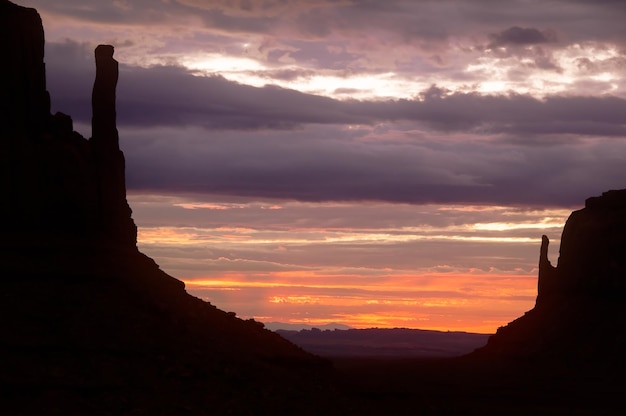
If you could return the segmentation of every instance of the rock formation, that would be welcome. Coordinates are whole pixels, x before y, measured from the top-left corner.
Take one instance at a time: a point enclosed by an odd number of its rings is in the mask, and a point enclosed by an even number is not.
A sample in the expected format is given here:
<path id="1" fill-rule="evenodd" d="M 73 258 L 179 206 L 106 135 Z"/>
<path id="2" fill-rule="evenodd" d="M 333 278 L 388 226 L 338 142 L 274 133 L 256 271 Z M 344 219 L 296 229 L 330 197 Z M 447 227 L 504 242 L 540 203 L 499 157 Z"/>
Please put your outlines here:
<path id="1" fill-rule="evenodd" d="M 1 101 L 0 106 L 0 130 L 3 140 L 23 140 L 23 136 L 36 136 L 40 135 L 48 119 L 50 111 L 50 100 L 46 88 L 44 56 L 44 34 L 41 20 L 36 10 L 20 7 L 6 0 L 0 0 L 0 14 L 2 21 L 0 28 L 2 43 L 3 62 L 0 68 Z"/>
<path id="2" fill-rule="evenodd" d="M 112 240 L 126 244 L 136 244 L 136 228 L 131 219 L 131 211 L 126 200 L 125 171 L 125 162 L 123 154 L 119 148 L 119 137 L 116 125 L 116 110 L 115 105 L 116 89 L 118 78 L 118 62 L 113 58 L 114 48 L 109 45 L 100 45 L 95 49 L 96 75 L 92 96 L 92 137 L 90 141 L 93 150 L 99 199 L 98 201 L 100 233 Z"/>
<path id="3" fill-rule="evenodd" d="M 622 298 L 626 288 L 626 189 L 605 192 L 600 197 L 587 198 L 584 208 L 573 212 L 568 219 L 562 233 L 560 251 L 557 267 L 553 267 L 548 259 L 548 238 L 543 236 L 540 251 L 538 293 L 535 307 L 523 316 L 499 329 L 479 353 L 531 359 L 553 359 L 555 363 L 574 359 L 580 362 L 599 361 L 621 368 L 626 362 L 623 351 L 626 346 L 626 337 L 623 332 L 626 322 L 626 309 Z"/>
<path id="4" fill-rule="evenodd" d="M 539 263 L 539 289 L 537 307 L 573 299 L 598 301 L 619 298 L 626 287 L 626 190 L 614 190 L 603 193 L 600 197 L 587 198 L 585 208 L 572 213 L 566 223 L 562 235 L 559 259 L 557 267 L 552 267 L 547 257 L 547 237 L 544 236 Z"/>
<path id="5" fill-rule="evenodd" d="M 555 285 L 558 287 L 558 293 L 563 296 L 588 297 L 595 299 L 606 299 L 616 297 L 620 299 L 626 285 L 626 190 L 614 190 L 603 193 L 601 197 L 593 197 L 586 200 L 584 209 L 572 213 L 565 226 L 563 231 Z"/>
<path id="6" fill-rule="evenodd" d="M 549 239 L 546 235 L 542 235 L 542 239 L 538 269 L 538 288 L 537 303 L 539 299 L 550 295 L 546 295 L 546 293 L 550 294 L 554 293 L 555 273 L 555 267 L 551 263 L 548 257 Z"/>
<path id="7" fill-rule="evenodd" d="M 113 47 L 101 45 L 96 50 L 96 79 L 93 92 L 93 136 L 89 141 L 74 131 L 71 117 L 61 113 L 50 115 L 50 99 L 46 88 L 44 54 L 44 34 L 41 20 L 36 10 L 18 6 L 6 0 L 0 0 L 0 29 L 4 43 L 3 54 L 5 61 L 0 67 L 0 83 L 2 90 L 0 97 L 0 164 L 0 190 L 3 196 L 0 213 L 3 222 L 0 233 L 4 242 L 30 244 L 36 241 L 63 240 L 65 244 L 114 246 L 119 249 L 134 249 L 136 244 L 136 231 L 126 199 L 124 157 L 120 150 L 115 118 L 115 90 L 117 82 L 117 63 L 113 58 Z"/>
<path id="8" fill-rule="evenodd" d="M 51 116 L 43 60 L 43 28 L 37 11 L 0 0 L 0 29 L 4 59 L 0 67 L 0 191 L 3 197 L 0 206 L 0 279 L 2 283 L 0 314 L 2 369 L 0 373 L 0 409 L 5 414 L 253 414 L 262 407 L 275 414 L 320 414 L 319 397 L 331 397 L 326 386 L 328 366 L 325 361 L 310 355 L 253 320 L 242 320 L 186 293 L 182 282 L 161 271 L 155 262 L 136 250 L 136 230 L 126 198 L 123 155 L 119 148 L 115 109 L 115 89 L 119 72 L 112 46 L 102 45 L 96 48 L 96 78 L 93 90 L 93 132 L 90 141 L 74 131 L 71 116 L 60 113 Z M 306 398 L 307 406 L 301 410 L 301 399 Z"/>
<path id="9" fill-rule="evenodd" d="M 113 58 L 114 50 L 113 46 L 109 45 L 99 45 L 95 50 L 96 74 L 92 95 L 92 140 L 107 151 L 112 152 L 119 150 L 119 137 L 116 125 L 116 90 L 119 74 L 119 66 L 117 61 Z"/>

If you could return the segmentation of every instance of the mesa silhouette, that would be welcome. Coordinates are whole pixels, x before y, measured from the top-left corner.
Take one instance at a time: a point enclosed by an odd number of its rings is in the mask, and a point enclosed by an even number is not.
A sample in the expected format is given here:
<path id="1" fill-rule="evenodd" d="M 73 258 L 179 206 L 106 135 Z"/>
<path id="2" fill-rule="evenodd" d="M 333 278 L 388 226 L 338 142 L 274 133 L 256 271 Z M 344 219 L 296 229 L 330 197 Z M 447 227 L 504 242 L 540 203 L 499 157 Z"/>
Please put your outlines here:
<path id="1" fill-rule="evenodd" d="M 313 393 L 327 397 L 329 364 L 290 343 L 253 320 L 244 321 L 186 293 L 182 282 L 161 271 L 154 261 L 137 251 L 136 230 L 126 198 L 123 157 L 116 125 L 115 92 L 119 71 L 112 45 L 99 45 L 95 50 L 95 80 L 92 93 L 92 138 L 86 139 L 74 131 L 71 117 L 62 113 L 50 114 L 50 98 L 46 89 L 43 26 L 37 11 L 0 0 L 0 27 L 4 60 L 0 67 L 0 191 L 2 195 L 0 238 L 0 273 L 3 279 L 0 313 L 2 369 L 0 373 L 0 407 L 5 414 L 247 414 L 258 408 L 272 409 L 273 413 L 312 414 L 323 399 L 308 400 Z M 312 403 L 302 410 L 301 402 Z"/>
<path id="2" fill-rule="evenodd" d="M 477 354 L 540 361 L 545 365 L 549 363 L 609 369 L 623 369 L 626 363 L 624 353 L 626 345 L 626 312 L 623 295 L 626 288 L 626 190 L 612 190 L 586 200 L 584 208 L 572 213 L 564 226 L 557 266 L 553 266 L 548 258 L 549 239 L 544 235 L 542 239 L 539 262 L 538 293 L 535 307 L 524 315 L 500 329 Z"/>

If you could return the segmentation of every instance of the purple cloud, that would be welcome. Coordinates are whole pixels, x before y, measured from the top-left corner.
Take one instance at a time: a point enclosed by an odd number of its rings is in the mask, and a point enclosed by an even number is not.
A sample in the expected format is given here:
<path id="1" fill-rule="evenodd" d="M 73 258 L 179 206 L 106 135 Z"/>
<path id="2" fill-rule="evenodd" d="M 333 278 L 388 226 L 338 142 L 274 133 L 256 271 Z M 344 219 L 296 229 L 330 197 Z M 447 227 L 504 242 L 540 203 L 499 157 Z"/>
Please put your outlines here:
<path id="1" fill-rule="evenodd" d="M 187 70 L 179 67 L 163 67 L 145 68 L 122 66 L 118 94 L 118 123 L 122 126 L 198 126 L 208 129 L 292 129 L 305 124 L 369 124 L 405 121 L 423 124 L 430 129 L 447 132 L 471 132 L 478 135 L 504 134 L 508 136 L 530 135 L 626 136 L 626 123 L 623 117 L 626 112 L 626 100 L 618 97 L 547 96 L 544 100 L 520 94 L 484 95 L 473 93 L 451 93 L 434 86 L 415 100 L 360 101 L 352 100 L 342 101 L 273 86 L 260 88 L 239 84 L 217 76 L 211 77 L 195 76 Z M 55 109 L 73 115 L 77 121 L 86 122 L 90 121 L 89 96 L 93 77 L 92 58 L 84 46 L 73 43 L 49 45 L 47 62 L 49 83 Z"/>
<path id="2" fill-rule="evenodd" d="M 491 41 L 488 47 L 491 48 L 507 46 L 520 46 L 535 45 L 554 42 L 556 41 L 556 36 L 554 32 L 550 31 L 543 31 L 533 28 L 524 28 L 517 26 L 513 26 L 501 32 L 489 35 Z"/>
<path id="3" fill-rule="evenodd" d="M 379 100 L 340 100 L 273 86 L 259 88 L 230 81 L 220 76 L 202 77 L 176 65 L 145 68 L 122 64 L 118 92 L 118 122 L 126 155 L 129 188 L 136 191 L 183 192 L 311 201 L 370 200 L 412 203 L 542 204 L 568 206 L 607 189 L 623 187 L 626 126 L 626 99 L 617 95 L 549 95 L 542 99 L 519 93 L 488 95 L 472 92 L 453 92 L 436 85 L 411 99 Z M 529 45 L 546 51 L 532 55 L 534 68 L 549 68 L 554 47 L 583 38 L 590 41 L 622 39 L 614 15 L 621 10 L 617 3 L 603 3 L 607 8 L 593 9 L 608 20 L 600 26 L 587 2 L 576 8 L 563 8 L 561 16 L 546 10 L 544 18 L 549 24 L 529 18 L 536 15 L 514 1 L 510 9 L 497 5 L 484 14 L 485 4 L 479 1 L 458 10 L 459 3 L 448 1 L 432 3 L 433 19 L 443 27 L 418 26 L 411 12 L 423 11 L 425 2 L 391 2 L 334 4 L 321 2 L 314 8 L 291 9 L 287 12 L 311 18 L 310 27 L 280 26 L 286 38 L 279 37 L 274 26 L 263 29 L 263 22 L 281 12 L 277 9 L 267 13 L 220 8 L 209 13 L 193 7 L 204 18 L 212 17 L 220 37 L 228 34 L 228 24 L 217 24 L 237 18 L 236 33 L 263 33 L 268 56 L 281 50 L 297 63 L 316 61 L 308 67 L 280 68 L 277 55 L 269 77 L 285 78 L 315 73 L 316 64 L 324 68 L 351 68 L 355 60 L 366 59 L 356 70 L 382 71 L 401 66 L 405 74 L 418 74 L 407 61 L 382 66 L 368 51 L 380 49 L 383 58 L 392 44 L 417 55 L 432 47 L 447 44 L 457 36 L 485 43 L 488 33 L 496 33 L 491 41 L 506 45 Z M 69 41 L 47 43 L 48 84 L 53 100 L 53 110 L 71 114 L 79 126 L 90 123 L 90 96 L 94 73 L 92 45 Z M 612 52 L 603 60 L 577 61 L 591 78 L 572 82 L 573 87 L 587 81 L 592 88 L 610 70 L 620 67 L 621 55 Z M 418 69 L 440 74 L 444 86 L 446 77 L 470 84 L 480 79 L 462 70 L 466 54 L 479 53 L 471 48 L 462 52 L 456 68 L 422 64 Z M 114 12 L 79 11 L 63 2 L 48 6 L 50 10 L 83 19 L 115 19 Z M 173 14 L 183 15 L 192 2 L 184 6 L 159 4 L 164 21 Z M 559 44 L 549 42 L 552 36 L 533 27 L 558 27 Z M 122 23 L 141 23 L 143 18 L 131 7 Z M 198 35 L 213 52 L 217 37 Z M 595 22 L 587 29 L 567 16 Z M 316 20 L 320 13 L 330 19 L 323 24 Z M 381 36 L 367 37 L 367 29 Z M 518 76 L 528 76 L 527 67 Z M 497 32 L 503 27 L 519 28 Z"/>

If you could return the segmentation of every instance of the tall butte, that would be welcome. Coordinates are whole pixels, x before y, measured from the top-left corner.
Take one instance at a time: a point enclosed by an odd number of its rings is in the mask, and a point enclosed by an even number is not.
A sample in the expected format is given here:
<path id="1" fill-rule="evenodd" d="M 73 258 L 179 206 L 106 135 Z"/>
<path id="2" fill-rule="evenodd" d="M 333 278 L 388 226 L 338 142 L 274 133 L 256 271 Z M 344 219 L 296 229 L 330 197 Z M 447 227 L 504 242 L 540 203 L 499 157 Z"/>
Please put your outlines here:
<path id="1" fill-rule="evenodd" d="M 549 239 L 543 235 L 539 256 L 538 293 L 535 307 L 524 315 L 498 330 L 485 347 L 476 353 L 515 359 L 531 360 L 542 364 L 553 363 L 584 365 L 602 363 L 604 368 L 626 368 L 626 333 L 626 309 L 624 305 L 624 294 L 626 290 L 626 189 L 606 191 L 601 196 L 588 198 L 585 202 L 585 207 L 572 213 L 568 219 L 562 232 L 560 250 L 557 266 L 553 266 L 549 260 Z"/>
<path id="2" fill-rule="evenodd" d="M 49 93 L 46 89 L 44 54 L 44 35 L 41 18 L 35 9 L 22 7 L 5 0 L 0 0 L 0 31 L 3 42 L 4 62 L 0 67 L 0 190 L 2 197 L 0 208 L 2 244 L 17 246 L 82 245 L 86 244 L 97 245 L 99 249 L 111 248 L 136 250 L 136 230 L 126 198 L 124 155 L 119 148 L 119 139 L 116 123 L 115 100 L 119 65 L 113 58 L 113 46 L 100 45 L 95 50 L 96 72 L 92 98 L 92 137 L 88 140 L 73 130 L 73 122 L 69 116 L 61 113 L 51 114 Z"/>
<path id="3" fill-rule="evenodd" d="M 125 197 L 124 164 L 116 126 L 115 97 L 118 69 L 111 46 L 102 45 L 95 48 L 96 78 L 93 89 L 93 133 L 89 141 L 74 131 L 70 116 L 50 113 L 43 58 L 43 29 L 38 12 L 0 0 L 0 27 L 4 61 L 0 66 L 1 103 L 0 126 L 0 280 L 2 287 L 0 306 L 0 351 L 2 355 L 0 378 L 0 408 L 3 414 L 258 414 L 259 409 L 270 409 L 273 414 L 322 414 L 320 402 L 331 396 L 326 362 L 301 350 L 254 320 L 242 320 L 184 292 L 184 283 L 164 273 L 154 262 L 136 249 L 136 229 Z"/>

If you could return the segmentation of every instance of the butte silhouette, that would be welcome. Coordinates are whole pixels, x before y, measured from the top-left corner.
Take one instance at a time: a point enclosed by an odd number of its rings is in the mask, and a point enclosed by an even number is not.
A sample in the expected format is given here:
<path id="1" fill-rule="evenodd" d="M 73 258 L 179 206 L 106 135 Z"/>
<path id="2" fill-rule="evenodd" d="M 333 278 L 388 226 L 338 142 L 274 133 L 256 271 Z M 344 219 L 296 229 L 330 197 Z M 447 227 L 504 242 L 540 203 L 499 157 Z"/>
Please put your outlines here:
<path id="1" fill-rule="evenodd" d="M 4 60 L 0 68 L 0 191 L 3 197 L 0 206 L 0 271 L 3 286 L 0 312 L 2 365 L 0 403 L 5 414 L 241 414 L 254 414 L 254 409 L 270 409 L 277 414 L 315 414 L 330 392 L 327 379 L 329 363 L 302 350 L 253 320 L 242 320 L 184 292 L 184 283 L 162 272 L 153 260 L 139 252 L 136 245 L 137 232 L 126 198 L 124 157 L 119 147 L 115 103 L 118 68 L 112 45 L 99 45 L 95 50 L 95 80 L 92 93 L 92 137 L 87 139 L 74 131 L 71 117 L 62 113 L 50 114 L 50 97 L 46 89 L 43 27 L 38 11 L 0 0 L 0 27 Z M 310 401 L 310 396 L 319 393 L 320 397 Z"/>

